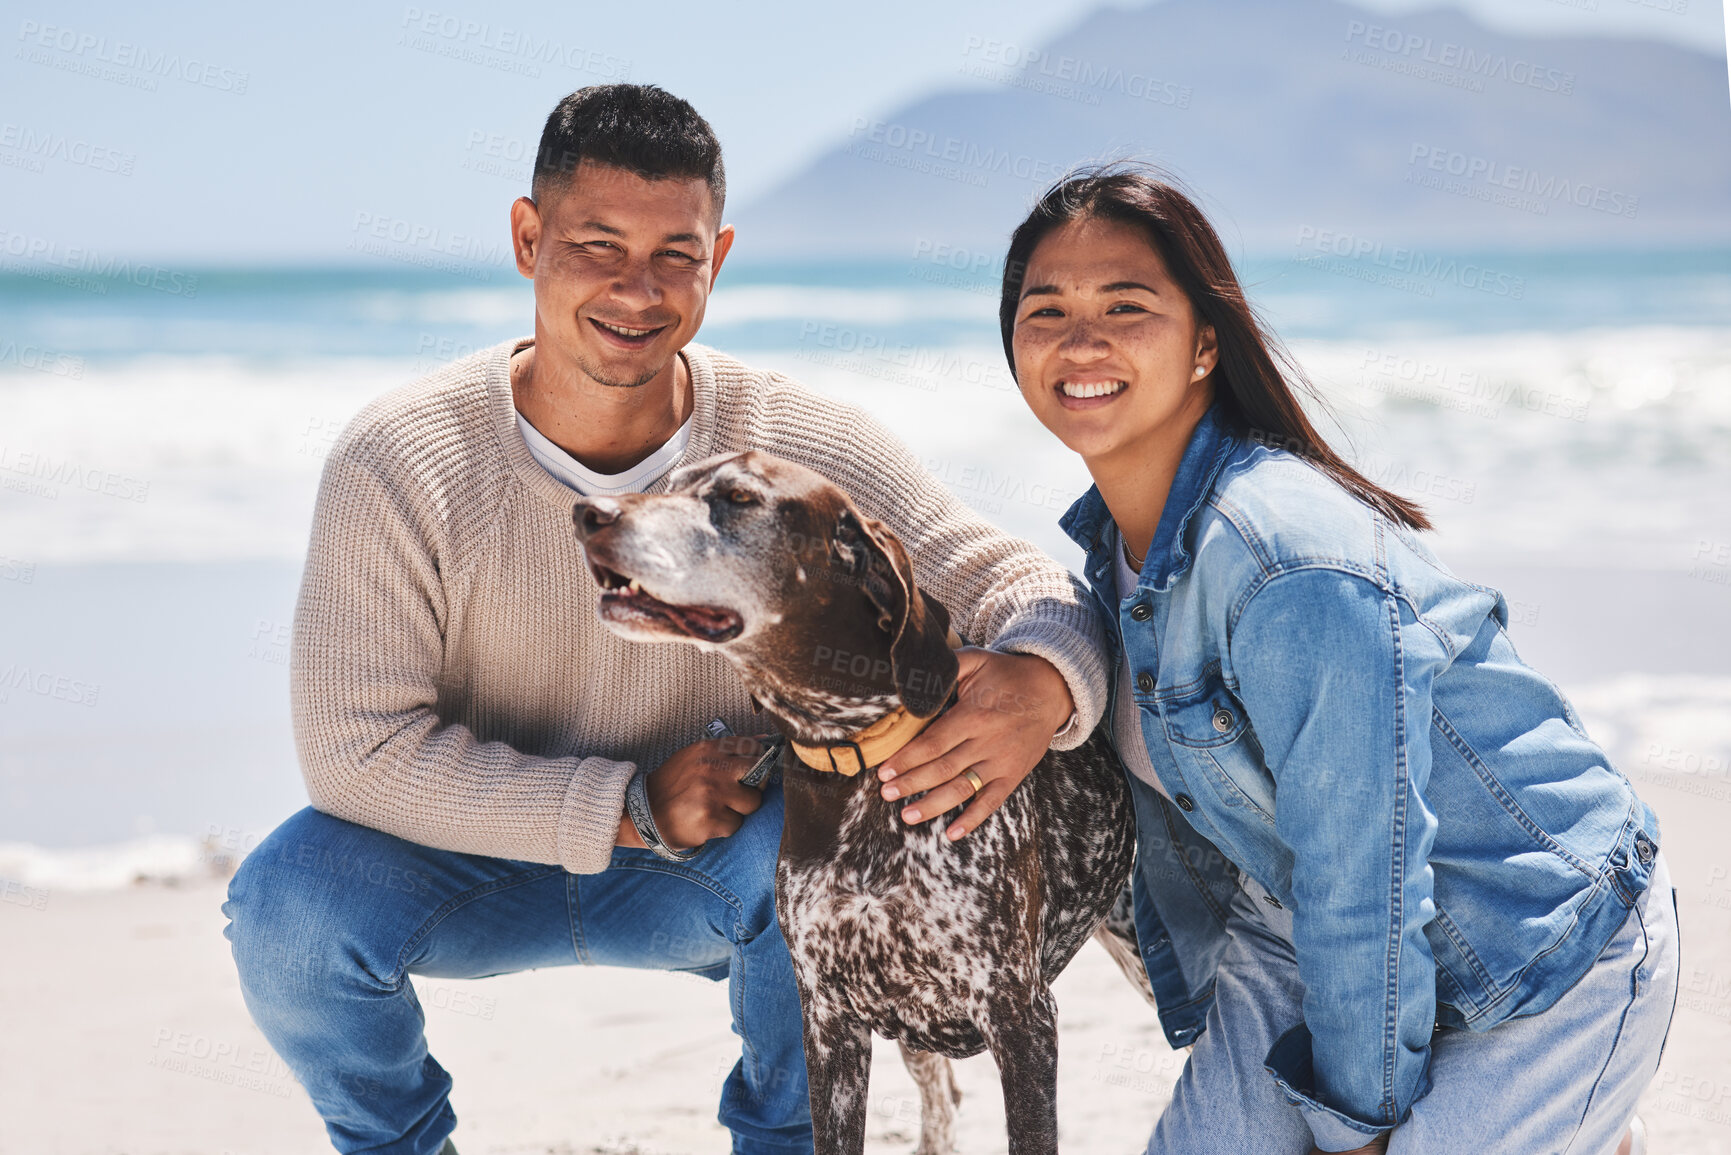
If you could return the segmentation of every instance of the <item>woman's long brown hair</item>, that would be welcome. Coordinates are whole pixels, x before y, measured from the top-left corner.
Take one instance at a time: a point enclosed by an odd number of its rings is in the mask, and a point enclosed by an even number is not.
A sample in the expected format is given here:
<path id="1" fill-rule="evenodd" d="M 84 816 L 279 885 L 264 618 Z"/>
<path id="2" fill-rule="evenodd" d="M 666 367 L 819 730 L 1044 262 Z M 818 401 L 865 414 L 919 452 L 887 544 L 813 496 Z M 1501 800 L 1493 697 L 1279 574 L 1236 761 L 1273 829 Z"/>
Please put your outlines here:
<path id="1" fill-rule="evenodd" d="M 1203 323 L 1214 326 L 1220 355 L 1214 374 L 1216 399 L 1231 426 L 1263 444 L 1302 456 L 1361 501 L 1383 515 L 1417 530 L 1432 528 L 1420 506 L 1371 482 L 1340 457 L 1317 432 L 1298 400 L 1297 390 L 1322 405 L 1322 399 L 1296 362 L 1248 302 L 1219 237 L 1195 203 L 1164 176 L 1144 166 L 1119 163 L 1075 171 L 1048 190 L 1013 234 L 1006 257 L 999 312 L 1004 348 L 1014 374 L 1013 330 L 1028 261 L 1039 242 L 1057 227 L 1092 217 L 1120 222 L 1142 230 Z"/>

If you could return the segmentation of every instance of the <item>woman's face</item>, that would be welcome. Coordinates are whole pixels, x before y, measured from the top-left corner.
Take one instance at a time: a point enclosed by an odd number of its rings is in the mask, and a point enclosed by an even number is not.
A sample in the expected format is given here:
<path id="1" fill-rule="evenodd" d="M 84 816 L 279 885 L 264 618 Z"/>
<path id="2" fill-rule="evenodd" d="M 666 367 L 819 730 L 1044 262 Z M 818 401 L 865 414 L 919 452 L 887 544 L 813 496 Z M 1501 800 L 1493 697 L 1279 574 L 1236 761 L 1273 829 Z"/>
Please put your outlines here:
<path id="1" fill-rule="evenodd" d="M 1187 435 L 1213 396 L 1209 377 L 1218 358 L 1213 327 L 1203 324 L 1142 230 L 1110 219 L 1086 218 L 1058 227 L 1039 242 L 1029 259 L 1012 336 L 1018 384 L 1034 415 L 1068 447 L 1090 461 L 1104 459 L 1178 421 Z"/>

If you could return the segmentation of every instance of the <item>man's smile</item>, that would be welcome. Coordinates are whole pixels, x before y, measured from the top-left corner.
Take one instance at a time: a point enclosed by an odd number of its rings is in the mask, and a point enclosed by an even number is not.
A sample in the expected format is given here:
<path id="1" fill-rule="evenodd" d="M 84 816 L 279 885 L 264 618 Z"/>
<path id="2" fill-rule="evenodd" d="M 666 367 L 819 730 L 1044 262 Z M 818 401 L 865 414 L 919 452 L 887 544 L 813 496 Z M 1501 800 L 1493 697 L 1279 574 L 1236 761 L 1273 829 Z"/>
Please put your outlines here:
<path id="1" fill-rule="evenodd" d="M 632 350 L 643 349 L 669 327 L 665 325 L 653 327 L 633 327 L 608 322 L 595 318 L 588 318 L 591 324 L 607 343 L 623 349 Z"/>

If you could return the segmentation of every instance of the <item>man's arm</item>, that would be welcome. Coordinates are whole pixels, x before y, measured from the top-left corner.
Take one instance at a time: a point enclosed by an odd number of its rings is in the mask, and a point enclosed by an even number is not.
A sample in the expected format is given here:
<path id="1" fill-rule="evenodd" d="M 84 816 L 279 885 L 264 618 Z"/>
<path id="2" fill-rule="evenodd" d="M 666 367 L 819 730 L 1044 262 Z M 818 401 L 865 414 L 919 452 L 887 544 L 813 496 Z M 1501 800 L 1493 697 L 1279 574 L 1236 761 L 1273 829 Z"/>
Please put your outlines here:
<path id="1" fill-rule="evenodd" d="M 499 741 L 482 742 L 464 725 L 443 722 L 435 713 L 444 666 L 445 580 L 453 559 L 435 497 L 400 463 L 382 461 L 364 436 L 346 436 L 335 448 L 324 470 L 296 615 L 291 656 L 291 698 L 298 753 L 312 803 L 325 813 L 442 849 L 562 865 L 576 873 L 605 870 L 619 835 L 619 818 L 633 763 L 600 757 L 536 758 Z"/>
<path id="2" fill-rule="evenodd" d="M 963 649 L 957 705 L 879 769 L 886 799 L 931 792 L 902 812 L 908 822 L 929 821 L 965 803 L 965 810 L 946 830 L 951 839 L 965 836 L 1001 804 L 1049 748 L 1070 749 L 1087 739 L 1103 713 L 1107 686 L 1102 625 L 1081 582 L 1037 548 L 990 525 L 947 491 L 888 429 L 859 410 L 792 390 L 775 401 L 779 411 L 794 410 L 769 449 L 818 470 L 846 490 L 865 513 L 888 524 L 909 551 L 918 584 L 947 606 L 957 631 L 989 649 Z"/>
<path id="3" fill-rule="evenodd" d="M 1084 741 L 1103 715 L 1107 686 L 1103 629 L 1084 583 L 1034 545 L 997 529 L 958 499 L 924 468 L 903 442 L 878 421 L 852 406 L 826 401 L 795 386 L 808 402 L 791 414 L 793 428 L 775 428 L 771 451 L 814 468 L 847 491 L 864 512 L 890 526 L 910 554 L 919 586 L 944 603 L 959 634 L 995 651 L 1041 657 L 1059 672 L 1074 706 L 1074 715 L 1052 739 L 1052 747 L 1069 750 Z"/>

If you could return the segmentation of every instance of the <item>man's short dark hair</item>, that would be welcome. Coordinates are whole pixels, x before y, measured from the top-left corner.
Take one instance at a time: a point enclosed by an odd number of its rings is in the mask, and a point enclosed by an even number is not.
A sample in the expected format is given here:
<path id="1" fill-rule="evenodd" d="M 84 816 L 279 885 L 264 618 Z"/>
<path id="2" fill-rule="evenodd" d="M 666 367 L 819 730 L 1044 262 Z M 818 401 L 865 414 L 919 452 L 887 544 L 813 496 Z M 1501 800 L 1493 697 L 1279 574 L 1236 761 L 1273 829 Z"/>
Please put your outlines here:
<path id="1" fill-rule="evenodd" d="M 539 202 L 560 190 L 582 160 L 620 167 L 648 180 L 671 178 L 702 179 L 708 183 L 719 217 L 725 198 L 725 175 L 720 144 L 711 127 L 689 103 L 654 85 L 619 83 L 584 87 L 563 98 L 548 116 L 540 142 L 532 182 L 532 196 Z"/>

